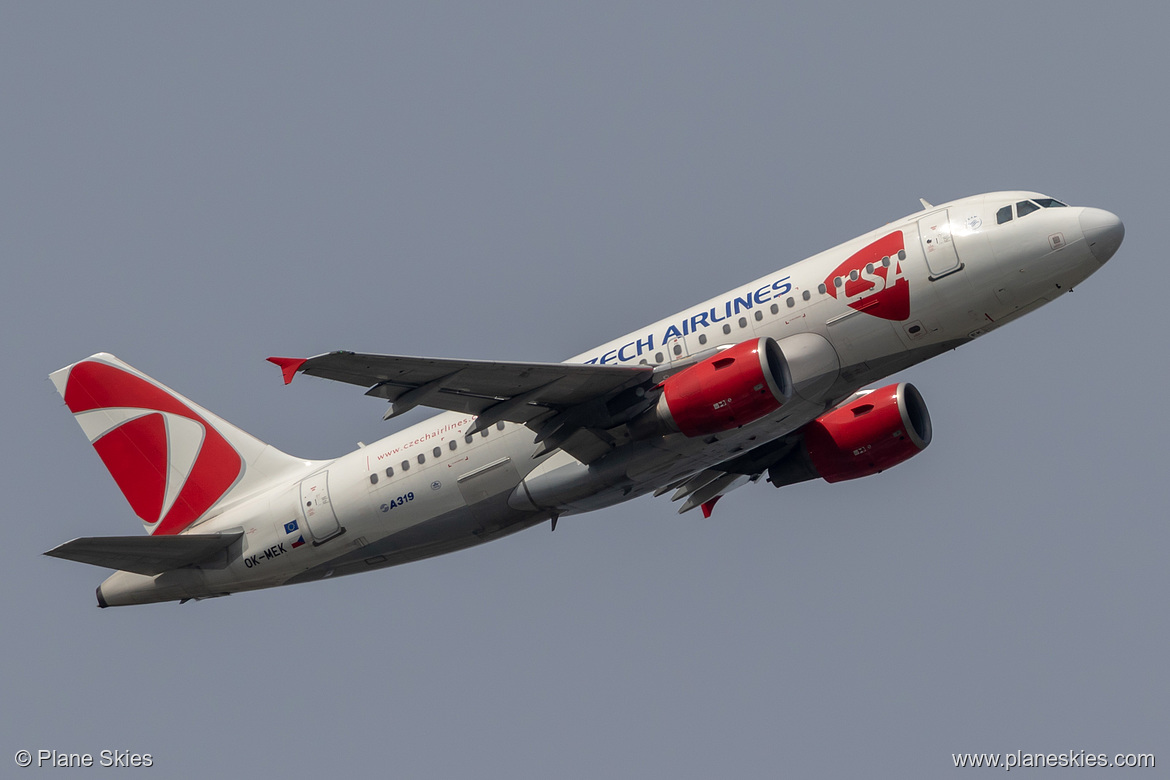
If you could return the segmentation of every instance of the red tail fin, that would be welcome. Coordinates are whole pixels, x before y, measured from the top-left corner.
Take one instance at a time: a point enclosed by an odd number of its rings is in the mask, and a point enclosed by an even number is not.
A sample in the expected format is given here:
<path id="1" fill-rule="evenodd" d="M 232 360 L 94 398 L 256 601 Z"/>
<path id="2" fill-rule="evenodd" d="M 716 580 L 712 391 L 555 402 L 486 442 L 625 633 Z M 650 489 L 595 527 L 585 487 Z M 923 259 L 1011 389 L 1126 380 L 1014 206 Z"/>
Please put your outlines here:
<path id="1" fill-rule="evenodd" d="M 102 353 L 55 372 L 51 378 L 131 506 L 151 534 L 178 534 L 204 515 L 241 484 L 252 467 L 261 466 L 253 477 L 268 477 L 281 466 L 304 466 L 302 462 L 278 452 L 112 356 Z"/>

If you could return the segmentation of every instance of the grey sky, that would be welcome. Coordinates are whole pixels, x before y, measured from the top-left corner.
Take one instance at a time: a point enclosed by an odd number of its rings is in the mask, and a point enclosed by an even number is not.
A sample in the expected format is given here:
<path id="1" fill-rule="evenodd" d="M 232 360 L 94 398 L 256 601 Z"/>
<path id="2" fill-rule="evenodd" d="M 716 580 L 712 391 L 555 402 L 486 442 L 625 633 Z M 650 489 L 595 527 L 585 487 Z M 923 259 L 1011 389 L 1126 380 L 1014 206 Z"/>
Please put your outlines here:
<path id="1" fill-rule="evenodd" d="M 1167 446 L 1164 274 L 1170 10 L 1148 4 L 905 4 L 900 11 L 774 4 L 500 5 L 7 3 L 0 5 L 0 214 L 6 541 L 1 560 L 0 775 L 18 749 L 151 752 L 157 777 L 221 771 L 258 776 L 530 777 L 937 776 L 950 771 L 953 751 L 1150 752 L 1169 765 Z M 743 488 L 722 501 L 710 521 L 649 498 L 449 556 L 372 574 L 192 604 L 97 610 L 92 593 L 105 571 L 39 555 L 73 536 L 137 533 L 141 528 L 46 378 L 49 372 L 101 349 L 110 351 L 277 447 L 304 457 L 333 457 L 395 429 L 359 390 L 308 379 L 285 388 L 265 356 L 345 349 L 491 359 L 558 360 L 918 209 L 918 196 L 934 202 L 1009 187 L 1032 189 L 1120 214 L 1128 232 L 1118 256 L 1071 295 L 987 338 L 904 373 L 924 394 L 936 427 L 931 449 L 899 468 L 855 483 Z"/>

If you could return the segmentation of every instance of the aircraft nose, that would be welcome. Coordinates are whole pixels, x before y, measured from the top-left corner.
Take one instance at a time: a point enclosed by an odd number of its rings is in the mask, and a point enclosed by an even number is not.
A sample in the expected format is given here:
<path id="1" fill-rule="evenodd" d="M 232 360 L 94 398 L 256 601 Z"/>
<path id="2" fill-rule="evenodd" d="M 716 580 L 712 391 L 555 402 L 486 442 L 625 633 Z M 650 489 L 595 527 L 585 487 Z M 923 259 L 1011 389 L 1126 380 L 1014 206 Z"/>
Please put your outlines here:
<path id="1" fill-rule="evenodd" d="M 1084 208 L 1079 218 L 1079 222 L 1087 245 L 1096 259 L 1103 264 L 1112 257 L 1119 247 L 1124 237 L 1125 231 L 1122 221 L 1114 214 L 1105 210 L 1094 208 Z"/>

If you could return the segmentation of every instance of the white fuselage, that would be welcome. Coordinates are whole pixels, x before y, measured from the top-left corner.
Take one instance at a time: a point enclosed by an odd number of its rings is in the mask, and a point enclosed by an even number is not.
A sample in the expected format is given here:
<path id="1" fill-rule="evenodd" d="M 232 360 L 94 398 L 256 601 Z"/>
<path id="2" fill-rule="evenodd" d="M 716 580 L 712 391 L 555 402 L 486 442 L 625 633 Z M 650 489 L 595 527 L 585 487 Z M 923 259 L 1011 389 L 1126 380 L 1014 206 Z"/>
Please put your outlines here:
<path id="1" fill-rule="evenodd" d="M 312 580 L 396 564 L 474 545 L 555 517 L 611 505 L 652 491 L 801 427 L 864 385 L 971 340 L 1058 297 L 1101 267 L 1082 231 L 1082 214 L 1090 224 L 1095 208 L 1047 207 L 999 225 L 996 214 L 1006 205 L 1041 195 L 1024 192 L 1001 192 L 962 199 L 921 211 L 604 344 L 566 362 L 655 366 L 666 376 L 732 345 L 765 335 L 779 342 L 805 332 L 825 338 L 838 355 L 841 371 L 816 401 L 789 405 L 758 421 L 715 436 L 690 438 L 678 433 L 627 442 L 586 466 L 562 449 L 534 460 L 534 432 L 521 424 L 501 423 L 468 438 L 474 416 L 445 412 L 329 462 L 308 462 L 292 481 L 241 500 L 189 529 L 198 534 L 243 529 L 243 548 L 226 557 L 222 567 L 175 570 L 152 578 L 120 571 L 102 585 L 103 598 L 111 604 L 205 596 Z M 902 251 L 874 257 L 836 280 L 843 261 L 883 240 Z M 871 305 L 883 288 L 889 292 L 879 308 Z"/>

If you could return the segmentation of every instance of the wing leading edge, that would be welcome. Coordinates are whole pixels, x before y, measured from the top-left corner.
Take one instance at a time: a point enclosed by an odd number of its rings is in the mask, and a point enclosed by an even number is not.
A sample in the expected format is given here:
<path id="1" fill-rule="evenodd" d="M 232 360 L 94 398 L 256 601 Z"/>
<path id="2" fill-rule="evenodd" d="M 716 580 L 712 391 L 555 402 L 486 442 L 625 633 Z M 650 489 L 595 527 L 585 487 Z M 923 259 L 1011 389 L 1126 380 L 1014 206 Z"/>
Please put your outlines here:
<path id="1" fill-rule="evenodd" d="M 474 433 L 502 420 L 527 425 L 537 433 L 536 441 L 543 444 L 537 455 L 562 447 L 587 461 L 613 445 L 604 429 L 620 424 L 638 405 L 655 370 L 648 366 L 609 366 L 557 363 L 505 362 L 365 354 L 341 351 L 304 359 L 271 357 L 267 360 L 281 367 L 287 385 L 297 373 L 368 387 L 366 394 L 389 401 L 391 405 L 385 417 L 389 419 L 421 405 L 478 416 L 469 433 Z M 629 398 L 617 398 L 630 390 Z"/>

